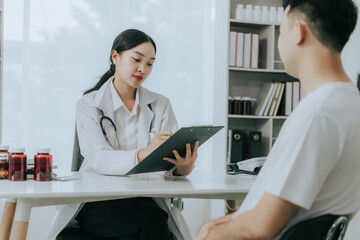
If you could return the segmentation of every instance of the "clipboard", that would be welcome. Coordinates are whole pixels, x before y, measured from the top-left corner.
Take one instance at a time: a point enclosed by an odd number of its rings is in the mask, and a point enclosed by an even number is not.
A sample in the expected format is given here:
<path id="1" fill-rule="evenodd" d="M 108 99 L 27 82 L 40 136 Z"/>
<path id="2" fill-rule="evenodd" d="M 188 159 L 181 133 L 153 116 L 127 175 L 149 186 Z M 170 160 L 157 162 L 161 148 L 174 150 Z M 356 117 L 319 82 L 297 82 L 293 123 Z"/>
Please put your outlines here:
<path id="1" fill-rule="evenodd" d="M 144 159 L 137 165 L 129 171 L 126 175 L 129 175 L 142 173 L 163 171 L 167 171 L 174 167 L 174 164 L 167 161 L 163 160 L 164 157 L 175 158 L 174 154 L 171 152 L 176 149 L 181 157 L 186 155 L 186 144 L 190 143 L 192 151 L 195 143 L 198 139 L 199 143 L 199 147 L 225 126 L 196 126 L 192 127 L 184 127 L 179 130 Z"/>

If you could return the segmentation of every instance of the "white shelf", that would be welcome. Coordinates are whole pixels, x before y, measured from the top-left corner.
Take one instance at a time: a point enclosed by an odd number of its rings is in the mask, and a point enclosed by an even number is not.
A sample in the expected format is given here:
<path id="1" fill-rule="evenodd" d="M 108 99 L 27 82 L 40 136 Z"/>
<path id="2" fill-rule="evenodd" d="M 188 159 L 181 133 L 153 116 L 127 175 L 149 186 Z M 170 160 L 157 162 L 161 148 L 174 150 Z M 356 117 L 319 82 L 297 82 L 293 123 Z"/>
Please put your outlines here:
<path id="1" fill-rule="evenodd" d="M 266 120 L 271 119 L 279 119 L 283 120 L 287 119 L 287 116 L 266 116 L 250 115 L 238 115 L 230 114 L 229 113 L 228 118 L 237 119 L 262 119 Z"/>
<path id="2" fill-rule="evenodd" d="M 283 82 L 294 81 L 294 79 L 287 75 L 282 62 L 277 48 L 278 42 L 278 37 L 280 33 L 279 28 L 280 24 L 273 22 L 245 21 L 241 21 L 235 18 L 235 9 L 237 4 L 247 4 L 252 1 L 246 0 L 230 0 L 230 19 L 228 19 L 229 29 L 229 34 L 231 31 L 240 32 L 248 32 L 255 33 L 260 35 L 259 52 L 259 66 L 262 68 L 248 68 L 228 66 L 227 76 L 228 96 L 248 96 L 252 98 L 257 98 L 264 83 L 277 82 Z M 262 134 L 262 148 L 258 151 L 262 155 L 267 155 L 270 151 L 273 145 L 274 140 L 279 134 L 281 127 L 289 116 L 269 116 L 243 115 L 227 114 L 227 130 L 239 130 L 243 131 L 247 134 L 251 131 L 260 131 Z M 254 4 L 264 5 L 281 6 L 282 4 L 280 0 L 265 1 L 265 0 L 254 1 Z"/>
<path id="3" fill-rule="evenodd" d="M 245 25 L 247 25 L 253 27 L 257 27 L 270 26 L 274 25 L 275 26 L 280 26 L 280 24 L 278 23 L 268 23 L 264 22 L 248 21 L 242 21 L 235 19 L 230 19 L 230 23 Z"/>
<path id="4" fill-rule="evenodd" d="M 235 71 L 248 72 L 255 72 L 272 73 L 285 73 L 287 72 L 283 69 L 268 69 L 252 68 L 246 68 L 232 67 L 227 68 L 231 71 Z"/>

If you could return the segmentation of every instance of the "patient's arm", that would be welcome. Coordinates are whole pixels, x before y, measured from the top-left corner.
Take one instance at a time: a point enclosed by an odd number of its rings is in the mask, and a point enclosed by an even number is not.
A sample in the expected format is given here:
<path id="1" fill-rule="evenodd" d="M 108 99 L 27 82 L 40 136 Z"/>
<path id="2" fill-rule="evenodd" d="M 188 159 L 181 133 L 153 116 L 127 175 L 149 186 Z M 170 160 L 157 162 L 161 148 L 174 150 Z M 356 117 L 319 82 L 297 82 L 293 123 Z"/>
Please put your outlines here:
<path id="1" fill-rule="evenodd" d="M 229 240 L 236 239 L 271 239 L 278 235 L 295 213 L 298 208 L 298 206 L 290 202 L 273 195 L 269 193 L 265 193 L 258 204 L 254 209 L 244 213 L 229 221 L 224 221 L 211 227 L 206 237 L 207 238 L 197 238 L 200 239 L 212 240 L 219 239 L 225 239 Z"/>

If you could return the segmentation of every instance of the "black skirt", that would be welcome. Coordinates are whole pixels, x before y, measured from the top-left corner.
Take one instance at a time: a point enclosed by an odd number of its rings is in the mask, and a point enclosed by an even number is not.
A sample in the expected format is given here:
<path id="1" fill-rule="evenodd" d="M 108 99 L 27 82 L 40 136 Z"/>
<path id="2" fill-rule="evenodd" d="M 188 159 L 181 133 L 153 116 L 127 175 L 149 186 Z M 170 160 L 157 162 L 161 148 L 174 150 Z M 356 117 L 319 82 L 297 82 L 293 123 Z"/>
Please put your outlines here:
<path id="1" fill-rule="evenodd" d="M 86 203 L 75 218 L 79 223 L 83 231 L 100 237 L 109 238 L 117 238 L 123 240 L 170 240 L 174 238 L 169 231 L 167 222 L 168 218 L 168 214 L 156 204 L 152 198 L 147 198 L 139 197 L 137 198 L 133 198 L 113 200 L 93 202 Z"/>

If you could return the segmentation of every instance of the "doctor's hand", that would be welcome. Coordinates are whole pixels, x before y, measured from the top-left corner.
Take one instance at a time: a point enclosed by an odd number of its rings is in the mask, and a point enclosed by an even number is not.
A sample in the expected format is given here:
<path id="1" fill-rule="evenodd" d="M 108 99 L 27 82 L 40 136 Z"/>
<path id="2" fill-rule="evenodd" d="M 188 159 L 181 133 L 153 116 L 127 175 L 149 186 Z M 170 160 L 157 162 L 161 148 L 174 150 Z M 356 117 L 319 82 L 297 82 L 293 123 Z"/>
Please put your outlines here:
<path id="1" fill-rule="evenodd" d="M 138 162 L 140 162 L 144 159 L 150 154 L 164 142 L 172 136 L 172 132 L 170 131 L 160 131 L 155 134 L 147 148 L 141 149 L 138 153 Z"/>
<path id="2" fill-rule="evenodd" d="M 163 158 L 163 159 L 172 163 L 176 166 L 176 170 L 172 173 L 175 175 L 186 175 L 190 174 L 193 168 L 195 162 L 198 155 L 197 152 L 199 145 L 199 141 L 196 141 L 194 147 L 193 152 L 191 152 L 191 148 L 189 143 L 186 144 L 186 155 L 184 158 L 180 156 L 176 150 L 173 150 L 173 154 L 174 154 L 176 159 L 168 158 Z"/>

